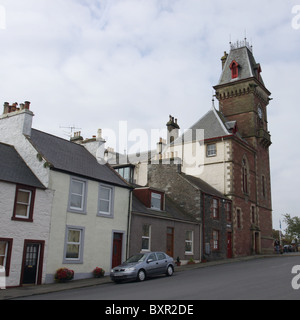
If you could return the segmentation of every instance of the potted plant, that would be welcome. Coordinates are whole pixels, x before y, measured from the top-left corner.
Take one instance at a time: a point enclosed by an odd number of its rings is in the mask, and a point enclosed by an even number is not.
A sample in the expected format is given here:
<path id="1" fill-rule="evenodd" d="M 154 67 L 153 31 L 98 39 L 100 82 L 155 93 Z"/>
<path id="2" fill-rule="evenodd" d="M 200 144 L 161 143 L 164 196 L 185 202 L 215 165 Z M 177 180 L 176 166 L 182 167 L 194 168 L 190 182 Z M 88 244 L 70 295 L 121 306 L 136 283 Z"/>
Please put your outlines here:
<path id="1" fill-rule="evenodd" d="M 74 271 L 67 268 L 61 268 L 57 270 L 55 274 L 55 280 L 58 282 L 65 282 L 73 279 L 74 277 Z"/>
<path id="2" fill-rule="evenodd" d="M 93 270 L 93 274 L 95 278 L 99 278 L 104 276 L 105 273 L 104 269 L 97 267 Z"/>
<path id="3" fill-rule="evenodd" d="M 181 262 L 179 256 L 178 256 L 175 263 L 176 263 L 177 266 L 180 266 L 181 264 Z"/>
<path id="4" fill-rule="evenodd" d="M 193 258 L 190 258 L 189 262 L 188 260 L 188 264 L 195 264 L 195 262 Z"/>
<path id="5" fill-rule="evenodd" d="M 204 254 L 201 260 L 202 264 L 203 263 L 207 262 L 207 258 Z"/>

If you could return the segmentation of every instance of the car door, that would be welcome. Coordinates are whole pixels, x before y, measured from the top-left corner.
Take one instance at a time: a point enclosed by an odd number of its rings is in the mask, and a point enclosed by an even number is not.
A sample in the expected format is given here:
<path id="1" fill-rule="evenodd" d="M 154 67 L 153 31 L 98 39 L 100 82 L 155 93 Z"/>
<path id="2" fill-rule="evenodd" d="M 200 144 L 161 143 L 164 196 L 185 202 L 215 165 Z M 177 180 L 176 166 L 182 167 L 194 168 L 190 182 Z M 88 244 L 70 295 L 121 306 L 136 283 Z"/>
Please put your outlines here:
<path id="1" fill-rule="evenodd" d="M 167 268 L 168 260 L 167 262 L 167 257 L 164 253 L 160 252 L 159 252 L 157 253 L 156 253 L 158 261 L 158 268 L 157 272 L 161 274 L 166 272 Z"/>
<path id="2" fill-rule="evenodd" d="M 147 258 L 146 263 L 146 271 L 148 275 L 153 275 L 158 273 L 158 261 L 155 253 L 151 253 Z"/>

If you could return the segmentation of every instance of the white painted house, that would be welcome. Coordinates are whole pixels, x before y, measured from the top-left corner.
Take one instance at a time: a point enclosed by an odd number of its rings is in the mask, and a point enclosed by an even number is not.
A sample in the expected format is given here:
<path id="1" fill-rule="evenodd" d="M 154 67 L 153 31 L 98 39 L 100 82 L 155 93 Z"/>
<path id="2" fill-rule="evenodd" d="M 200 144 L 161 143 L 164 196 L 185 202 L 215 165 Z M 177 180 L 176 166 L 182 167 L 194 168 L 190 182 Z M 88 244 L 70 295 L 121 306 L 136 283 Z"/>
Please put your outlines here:
<path id="1" fill-rule="evenodd" d="M 49 211 L 48 232 L 44 232 L 45 250 L 44 255 L 43 276 L 40 282 L 35 279 L 34 283 L 50 283 L 54 281 L 54 276 L 57 269 L 64 267 L 74 270 L 75 274 L 75 279 L 92 277 L 93 268 L 102 267 L 107 273 L 115 265 L 120 263 L 126 256 L 127 246 L 127 232 L 131 198 L 131 187 L 108 165 L 99 164 L 94 155 L 83 146 L 32 128 L 33 113 L 29 109 L 29 102 L 19 108 L 15 106 L 4 105 L 4 112 L 0 119 L 1 142 L 14 146 L 17 151 L 44 187 L 53 197 L 50 202 L 43 202 Z M 10 231 L 10 239 L 18 236 L 17 228 Z M 5 224 L 0 223 L 0 239 L 5 228 Z M 36 226 L 37 231 L 41 226 Z"/>
<path id="2" fill-rule="evenodd" d="M 2 275 L 2 286 L 7 287 L 19 286 L 21 284 L 33 283 L 40 284 L 45 281 L 46 273 L 46 262 L 44 258 L 47 254 L 50 228 L 51 208 L 53 196 L 53 192 L 45 187 L 33 173 L 13 146 L 6 144 L 0 143 L 0 252 L 0 266 L 5 267 L 5 279 Z"/>

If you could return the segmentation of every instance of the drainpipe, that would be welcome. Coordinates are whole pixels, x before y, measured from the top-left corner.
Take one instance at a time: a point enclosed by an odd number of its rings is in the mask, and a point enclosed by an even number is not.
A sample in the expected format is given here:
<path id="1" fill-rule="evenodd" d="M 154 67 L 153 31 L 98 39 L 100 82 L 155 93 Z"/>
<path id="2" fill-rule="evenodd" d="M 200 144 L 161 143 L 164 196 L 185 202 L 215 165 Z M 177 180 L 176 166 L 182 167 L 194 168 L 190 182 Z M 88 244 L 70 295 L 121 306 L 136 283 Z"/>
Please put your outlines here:
<path id="1" fill-rule="evenodd" d="M 203 206 L 202 223 L 202 243 L 203 241 L 202 246 L 202 252 L 204 255 L 205 251 L 205 195 L 203 192 Z M 202 259 L 202 254 L 201 256 L 201 261 Z"/>
<path id="2" fill-rule="evenodd" d="M 129 258 L 129 254 L 130 238 L 131 222 L 131 218 L 132 200 L 132 191 L 130 188 L 129 196 L 128 211 L 127 228 L 127 238 L 126 255 L 126 259 Z"/>

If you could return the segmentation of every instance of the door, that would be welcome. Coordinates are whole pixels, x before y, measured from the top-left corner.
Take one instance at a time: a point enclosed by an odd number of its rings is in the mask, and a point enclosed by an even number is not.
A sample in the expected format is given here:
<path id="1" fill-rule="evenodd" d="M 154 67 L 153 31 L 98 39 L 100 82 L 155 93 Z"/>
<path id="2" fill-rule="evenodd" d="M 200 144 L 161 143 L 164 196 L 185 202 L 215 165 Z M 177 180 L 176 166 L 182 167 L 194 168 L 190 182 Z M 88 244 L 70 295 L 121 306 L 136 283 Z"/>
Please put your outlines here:
<path id="1" fill-rule="evenodd" d="M 155 253 L 151 253 L 147 258 L 147 263 L 145 268 L 148 275 L 153 275 L 159 273 L 159 267 L 157 258 Z"/>
<path id="2" fill-rule="evenodd" d="M 259 232 L 255 232 L 255 254 L 259 254 L 260 252 L 260 237 Z"/>
<path id="3" fill-rule="evenodd" d="M 227 258 L 230 258 L 228 259 L 232 258 L 232 234 L 233 233 L 229 232 L 227 234 Z"/>
<path id="4" fill-rule="evenodd" d="M 40 245 L 36 243 L 27 243 L 25 246 L 25 259 L 23 269 L 23 279 L 22 283 L 25 284 L 36 284 L 37 280 L 37 275 L 39 264 Z"/>
<path id="5" fill-rule="evenodd" d="M 170 255 L 168 256 L 173 257 L 174 253 L 174 228 L 172 228 L 168 227 L 167 230 L 167 246 L 166 251 L 167 255 Z"/>
<path id="6" fill-rule="evenodd" d="M 122 262 L 122 250 L 123 234 L 121 233 L 114 233 L 113 238 L 113 247 L 112 264 L 112 268 L 113 268 L 121 264 Z"/>
<path id="7" fill-rule="evenodd" d="M 158 273 L 165 273 L 167 269 L 167 265 L 168 263 L 167 258 L 165 254 L 161 252 L 157 252 L 159 253 L 156 253 L 158 261 Z"/>

